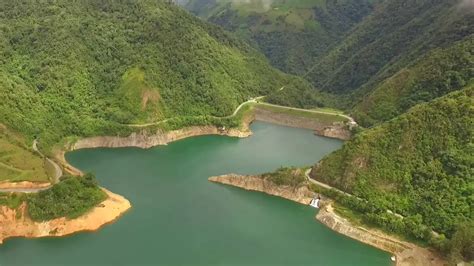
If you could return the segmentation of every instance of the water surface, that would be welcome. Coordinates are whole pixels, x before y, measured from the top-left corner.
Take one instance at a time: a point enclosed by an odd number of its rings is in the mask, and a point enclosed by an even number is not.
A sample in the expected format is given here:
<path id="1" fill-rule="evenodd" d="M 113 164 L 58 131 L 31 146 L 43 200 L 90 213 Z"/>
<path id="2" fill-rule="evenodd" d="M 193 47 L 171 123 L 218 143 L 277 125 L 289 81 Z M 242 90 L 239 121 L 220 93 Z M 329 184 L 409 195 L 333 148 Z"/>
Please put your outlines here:
<path id="1" fill-rule="evenodd" d="M 133 208 L 115 223 L 93 233 L 82 233 L 62 238 L 30 239 L 10 239 L 0 249 L 0 266 L 15 265 L 221 265 L 382 265 L 389 265 L 389 254 L 335 233 L 315 220 L 315 209 L 275 197 L 208 182 L 207 177 L 226 173 L 255 174 L 274 170 L 281 166 L 304 166 L 312 164 L 342 145 L 340 141 L 315 136 L 308 130 L 284 127 L 258 122 L 252 125 L 253 137 L 241 139 L 218 136 L 205 136 L 186 139 L 164 146 L 145 150 L 134 148 L 108 149 L 89 149 L 67 153 L 67 160 L 85 172 L 94 172 L 103 186 L 131 200 Z"/>

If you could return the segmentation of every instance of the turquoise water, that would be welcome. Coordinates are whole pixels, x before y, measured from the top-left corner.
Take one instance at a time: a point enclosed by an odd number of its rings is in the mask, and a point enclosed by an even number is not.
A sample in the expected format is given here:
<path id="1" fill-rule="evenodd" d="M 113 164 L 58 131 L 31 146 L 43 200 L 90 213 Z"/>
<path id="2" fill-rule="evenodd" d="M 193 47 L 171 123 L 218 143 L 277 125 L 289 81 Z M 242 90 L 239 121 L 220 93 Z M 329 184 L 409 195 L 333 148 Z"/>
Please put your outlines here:
<path id="1" fill-rule="evenodd" d="M 335 233 L 315 220 L 315 209 L 275 197 L 208 182 L 207 177 L 226 173 L 255 174 L 274 170 L 281 166 L 304 166 L 312 164 L 343 144 L 339 141 L 315 136 L 308 130 L 284 127 L 258 122 L 252 125 L 253 137 L 241 139 L 218 136 L 205 136 L 186 139 L 164 146 L 145 150 L 133 148 L 80 150 L 66 154 L 68 161 L 84 171 L 94 172 L 103 186 L 114 192 L 122 195 L 131 201 L 133 208 L 115 223 L 93 233 L 81 233 L 62 238 L 24 239 L 10 239 L 0 249 L 0 266 L 15 265 L 323 265 L 390 265 L 389 254 Z"/>

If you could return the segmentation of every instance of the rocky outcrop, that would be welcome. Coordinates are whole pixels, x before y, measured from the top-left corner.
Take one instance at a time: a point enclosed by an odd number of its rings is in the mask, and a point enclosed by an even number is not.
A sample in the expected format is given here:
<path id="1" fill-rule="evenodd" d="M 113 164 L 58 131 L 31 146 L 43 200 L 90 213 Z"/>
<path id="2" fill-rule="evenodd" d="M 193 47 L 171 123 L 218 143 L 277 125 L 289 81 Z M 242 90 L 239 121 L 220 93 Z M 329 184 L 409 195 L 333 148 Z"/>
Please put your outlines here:
<path id="1" fill-rule="evenodd" d="M 348 126 L 341 122 L 326 122 L 314 119 L 308 117 L 291 115 L 283 113 L 273 112 L 269 110 L 261 108 L 256 107 L 254 111 L 255 115 L 255 120 L 276 124 L 281 125 L 292 127 L 310 129 L 314 131 L 316 135 L 339 139 L 344 140 L 348 140 L 351 136 L 351 132 Z"/>
<path id="2" fill-rule="evenodd" d="M 195 126 L 171 131 L 166 131 L 158 130 L 154 133 L 150 134 L 145 131 L 134 133 L 127 137 L 104 136 L 100 137 L 94 137 L 82 139 L 79 140 L 70 147 L 70 150 L 74 150 L 86 148 L 92 148 L 105 147 L 109 148 L 130 147 L 149 148 L 160 145 L 165 145 L 171 142 L 190 137 L 205 135 L 222 135 L 241 138 L 250 136 L 251 134 L 250 130 L 245 130 L 241 131 L 236 129 L 223 129 L 213 126 Z"/>
<path id="3" fill-rule="evenodd" d="M 445 265 L 445 261 L 434 253 L 429 250 L 387 235 L 377 230 L 369 229 L 353 225 L 347 220 L 334 213 L 330 200 L 324 200 L 321 208 L 316 217 L 320 222 L 337 232 L 390 253 L 395 254 L 397 266 L 418 266 L 431 265 L 438 266 Z M 257 191 L 291 200 L 303 204 L 309 204 L 310 200 L 314 197 L 315 193 L 309 190 L 305 182 L 297 187 L 285 186 L 280 186 L 259 176 L 245 176 L 233 174 L 209 177 L 209 181 L 233 186 L 253 191 Z"/>
<path id="4" fill-rule="evenodd" d="M 335 231 L 365 243 L 376 247 L 382 249 L 391 253 L 398 253 L 409 247 L 402 242 L 386 237 L 374 233 L 361 227 L 353 226 L 350 222 L 334 213 L 331 204 L 326 204 L 318 213 L 316 217 L 319 221 Z"/>
<path id="5" fill-rule="evenodd" d="M 208 180 L 212 182 L 230 185 L 248 190 L 255 191 L 263 192 L 267 194 L 277 196 L 297 202 L 303 204 L 309 204 L 315 193 L 309 190 L 305 184 L 296 187 L 288 186 L 279 186 L 270 181 L 266 180 L 259 176 L 245 176 L 233 174 L 211 177 Z"/>
<path id="6" fill-rule="evenodd" d="M 349 140 L 351 137 L 351 132 L 348 128 L 348 126 L 341 122 L 337 122 L 330 125 L 322 128 L 318 128 L 314 129 L 315 134 L 317 135 L 344 140 Z"/>
<path id="7" fill-rule="evenodd" d="M 44 237 L 63 236 L 82 231 L 94 231 L 105 225 L 114 221 L 127 211 L 131 206 L 130 202 L 123 197 L 103 189 L 107 193 L 108 198 L 89 212 L 75 219 L 59 218 L 43 222 L 37 222 L 33 221 L 28 217 L 25 203 L 17 209 L 11 209 L 5 206 L 0 206 L 0 244 L 8 238 L 15 237 L 20 237 L 33 238 Z"/>

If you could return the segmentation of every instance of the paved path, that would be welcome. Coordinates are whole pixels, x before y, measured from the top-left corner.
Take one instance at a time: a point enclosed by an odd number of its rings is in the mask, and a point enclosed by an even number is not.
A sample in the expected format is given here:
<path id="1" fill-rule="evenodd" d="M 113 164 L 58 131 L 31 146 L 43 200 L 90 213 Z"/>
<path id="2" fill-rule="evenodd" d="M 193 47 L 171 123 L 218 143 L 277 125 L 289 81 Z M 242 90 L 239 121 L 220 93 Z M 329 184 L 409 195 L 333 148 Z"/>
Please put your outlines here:
<path id="1" fill-rule="evenodd" d="M 355 197 L 351 194 L 347 193 L 343 191 L 329 185 L 318 181 L 310 177 L 311 168 L 307 170 L 306 169 L 305 175 L 308 181 L 316 185 L 327 189 L 331 189 L 348 196 L 353 197 Z M 354 198 L 361 200 L 360 198 L 356 197 Z"/>

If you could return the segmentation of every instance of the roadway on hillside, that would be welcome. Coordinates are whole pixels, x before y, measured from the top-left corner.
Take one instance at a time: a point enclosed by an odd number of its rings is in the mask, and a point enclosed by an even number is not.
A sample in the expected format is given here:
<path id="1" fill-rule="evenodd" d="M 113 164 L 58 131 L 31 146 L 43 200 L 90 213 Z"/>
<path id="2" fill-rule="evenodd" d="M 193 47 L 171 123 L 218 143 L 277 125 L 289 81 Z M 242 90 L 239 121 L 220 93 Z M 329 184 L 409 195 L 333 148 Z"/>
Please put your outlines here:
<path id="1" fill-rule="evenodd" d="M 0 192 L 8 193 L 12 192 L 19 193 L 35 193 L 46 190 L 50 188 L 55 184 L 59 182 L 60 177 L 64 174 L 60 166 L 55 162 L 47 157 L 38 149 L 37 145 L 37 141 L 35 138 L 32 145 L 32 149 L 48 162 L 54 167 L 54 175 L 52 179 L 51 185 L 39 188 L 18 188 L 0 189 Z"/>
<path id="2" fill-rule="evenodd" d="M 252 103 L 257 103 L 263 105 L 275 107 L 284 109 L 291 110 L 306 112 L 310 113 L 321 114 L 332 115 L 342 117 L 348 119 L 351 123 L 356 124 L 353 118 L 347 115 L 342 114 L 329 111 L 315 110 L 306 109 L 290 107 L 272 104 L 258 101 L 265 98 L 267 96 L 258 96 L 242 103 L 238 106 L 232 114 L 227 116 L 222 117 L 212 116 L 211 117 L 223 119 L 231 118 L 237 115 L 240 110 L 246 105 Z M 141 128 L 158 125 L 164 123 L 168 121 L 173 118 L 169 118 L 160 121 L 147 123 L 137 124 L 126 124 L 130 127 Z M 280 91 L 284 89 L 283 87 L 278 90 Z"/>
<path id="3" fill-rule="evenodd" d="M 260 102 L 257 104 L 269 106 L 291 110 L 299 111 L 311 113 L 320 114 L 332 115 L 342 117 L 347 119 L 352 123 L 356 123 L 354 119 L 351 117 L 350 116 L 334 112 L 328 111 L 316 110 L 306 109 L 291 107 L 284 106 L 278 105 L 273 104 L 264 102 Z"/>
<path id="4" fill-rule="evenodd" d="M 347 196 L 352 197 L 358 200 L 362 201 L 367 202 L 367 201 L 361 198 L 357 197 L 353 195 L 331 186 L 325 183 L 320 182 L 310 177 L 311 168 L 305 171 L 305 175 L 308 181 L 318 186 L 322 187 L 326 189 L 331 189 L 339 193 L 341 193 Z M 389 209 L 386 209 L 387 213 L 388 213 L 403 219 L 404 217 L 403 215 L 396 213 Z"/>
<path id="5" fill-rule="evenodd" d="M 309 175 L 312 169 L 311 168 L 305 171 L 305 175 L 308 181 L 318 186 L 322 187 L 326 189 L 331 189 L 348 196 L 353 197 L 353 195 L 345 192 L 329 185 L 318 181 L 310 177 L 310 175 Z M 359 197 L 358 199 L 360 199 Z"/>
<path id="6" fill-rule="evenodd" d="M 226 116 L 222 117 L 212 116 L 210 117 L 220 118 L 222 119 L 231 118 L 237 115 L 237 114 L 244 105 L 251 103 L 256 103 L 257 101 L 258 100 L 264 97 L 265 96 L 258 96 L 260 97 L 253 98 L 239 105 L 231 115 Z M 169 118 L 160 121 L 148 123 L 138 124 L 127 124 L 127 126 L 132 127 L 140 128 L 157 125 L 164 123 L 168 121 L 173 118 Z"/>
<path id="7" fill-rule="evenodd" d="M 221 117 L 213 117 L 224 119 L 231 118 L 237 115 L 240 110 L 246 105 L 252 103 L 258 103 L 259 105 L 263 105 L 275 107 L 290 110 L 300 111 L 304 112 L 320 114 L 324 114 L 338 116 L 348 119 L 352 123 L 356 123 L 352 117 L 343 114 L 335 113 L 330 111 L 312 110 L 290 107 L 261 102 L 258 101 L 266 97 L 264 96 L 259 96 L 242 103 L 236 108 L 232 114 L 227 116 Z M 52 182 L 53 185 L 59 182 L 59 178 L 61 177 L 63 173 L 61 167 L 57 163 L 50 159 L 40 152 L 37 146 L 38 141 L 35 139 L 32 145 L 33 150 L 37 152 L 40 156 L 46 159 L 49 163 L 53 165 L 55 172 Z M 40 188 L 34 188 L 30 189 L 22 188 L 0 189 L 0 192 L 8 192 L 29 193 L 33 193 L 45 190 L 50 188 L 51 186 Z M 138 124 L 128 124 L 129 127 L 142 128 L 161 124 L 166 122 L 170 120 L 171 118 L 159 121 L 150 123 Z M 308 172 L 307 174 L 308 180 L 315 184 L 327 188 L 336 189 L 325 184 L 309 178 Z M 351 195 L 339 190 L 338 191 L 345 194 Z M 284 87 L 279 89 L 280 91 L 284 89 Z"/>

